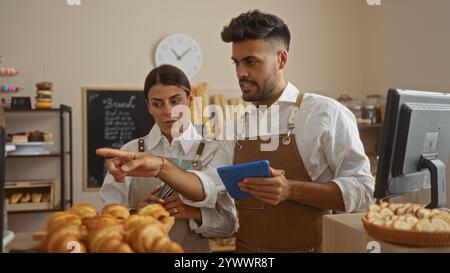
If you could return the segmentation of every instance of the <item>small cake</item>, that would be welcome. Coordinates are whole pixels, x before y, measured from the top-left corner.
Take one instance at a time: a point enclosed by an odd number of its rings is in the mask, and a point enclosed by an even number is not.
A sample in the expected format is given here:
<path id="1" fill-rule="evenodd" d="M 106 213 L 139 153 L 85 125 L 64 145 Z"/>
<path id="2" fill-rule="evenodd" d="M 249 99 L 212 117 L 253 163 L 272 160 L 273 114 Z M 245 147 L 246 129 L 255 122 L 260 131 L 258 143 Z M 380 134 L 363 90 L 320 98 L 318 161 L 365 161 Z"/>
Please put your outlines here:
<path id="1" fill-rule="evenodd" d="M 49 142 L 53 140 L 53 136 L 52 133 L 44 133 L 44 142 Z"/>
<path id="2" fill-rule="evenodd" d="M 28 141 L 31 142 L 40 142 L 44 141 L 44 133 L 40 131 L 36 130 L 37 131 L 30 132 L 28 136 Z"/>
<path id="3" fill-rule="evenodd" d="M 12 139 L 11 139 L 13 143 L 27 143 L 28 141 L 28 137 L 26 133 L 17 133 L 12 135 Z"/>

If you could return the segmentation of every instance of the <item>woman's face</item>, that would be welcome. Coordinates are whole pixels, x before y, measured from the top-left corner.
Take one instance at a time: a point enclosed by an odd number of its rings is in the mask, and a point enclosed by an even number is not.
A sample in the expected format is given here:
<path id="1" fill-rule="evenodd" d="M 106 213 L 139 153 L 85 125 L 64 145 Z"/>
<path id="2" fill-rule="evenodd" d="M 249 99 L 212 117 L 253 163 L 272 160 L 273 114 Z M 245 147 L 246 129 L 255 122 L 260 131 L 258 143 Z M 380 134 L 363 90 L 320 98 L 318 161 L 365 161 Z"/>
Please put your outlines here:
<path id="1" fill-rule="evenodd" d="M 148 102 L 148 110 L 150 114 L 154 117 L 155 121 L 165 136 L 171 138 L 171 131 L 172 127 L 177 120 L 182 117 L 172 117 L 171 114 L 172 109 L 177 105 L 185 105 L 189 107 L 192 100 L 192 96 L 187 96 L 186 91 L 177 86 L 169 85 L 156 84 L 150 88 L 147 96 Z"/>

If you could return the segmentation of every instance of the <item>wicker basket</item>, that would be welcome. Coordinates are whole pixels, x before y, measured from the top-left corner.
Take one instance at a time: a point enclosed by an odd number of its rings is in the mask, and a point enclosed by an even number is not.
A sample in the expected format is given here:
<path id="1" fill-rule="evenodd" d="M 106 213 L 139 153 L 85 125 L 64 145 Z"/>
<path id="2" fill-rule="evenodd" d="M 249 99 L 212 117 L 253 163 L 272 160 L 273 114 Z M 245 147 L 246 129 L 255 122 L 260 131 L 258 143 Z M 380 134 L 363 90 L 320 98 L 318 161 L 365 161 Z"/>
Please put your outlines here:
<path id="1" fill-rule="evenodd" d="M 400 230 L 388 227 L 376 225 L 368 221 L 367 215 L 363 215 L 362 220 L 363 224 L 367 232 L 372 236 L 378 239 L 392 243 L 400 244 L 404 245 L 422 247 L 450 247 L 450 232 L 428 232 L 413 230 Z"/>

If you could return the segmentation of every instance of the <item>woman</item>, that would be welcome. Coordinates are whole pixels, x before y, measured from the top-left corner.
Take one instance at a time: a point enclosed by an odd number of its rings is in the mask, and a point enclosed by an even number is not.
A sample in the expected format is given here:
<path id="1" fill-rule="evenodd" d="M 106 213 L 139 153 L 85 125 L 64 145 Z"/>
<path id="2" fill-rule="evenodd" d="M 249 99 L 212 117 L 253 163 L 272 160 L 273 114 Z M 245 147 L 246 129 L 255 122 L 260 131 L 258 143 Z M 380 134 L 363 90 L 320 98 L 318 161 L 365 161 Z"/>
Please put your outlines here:
<path id="1" fill-rule="evenodd" d="M 201 136 L 197 133 L 189 119 L 185 117 L 184 125 L 178 126 L 183 118 L 181 114 L 174 118 L 174 107 L 179 106 L 189 107 L 193 100 L 188 79 L 180 69 L 170 65 L 163 65 L 152 70 L 146 78 L 144 89 L 148 110 L 153 117 L 156 123 L 147 136 L 141 139 L 135 139 L 124 145 L 121 150 L 103 148 L 97 150 L 97 154 L 115 158 L 107 161 L 108 172 L 99 193 L 104 204 L 121 203 L 132 208 L 144 207 L 149 202 L 159 202 L 175 217 L 176 221 L 169 235 L 171 239 L 179 243 L 187 252 L 210 252 L 207 237 L 232 235 L 236 230 L 236 212 L 233 201 L 226 191 L 221 181 L 211 181 L 205 173 L 216 172 L 217 167 L 231 164 L 228 160 L 224 149 L 216 142 L 202 140 Z M 160 196 L 172 188 L 176 191 L 164 200 Z M 143 162 L 146 166 L 145 170 L 139 167 Z M 137 159 L 129 162 L 130 159 Z"/>

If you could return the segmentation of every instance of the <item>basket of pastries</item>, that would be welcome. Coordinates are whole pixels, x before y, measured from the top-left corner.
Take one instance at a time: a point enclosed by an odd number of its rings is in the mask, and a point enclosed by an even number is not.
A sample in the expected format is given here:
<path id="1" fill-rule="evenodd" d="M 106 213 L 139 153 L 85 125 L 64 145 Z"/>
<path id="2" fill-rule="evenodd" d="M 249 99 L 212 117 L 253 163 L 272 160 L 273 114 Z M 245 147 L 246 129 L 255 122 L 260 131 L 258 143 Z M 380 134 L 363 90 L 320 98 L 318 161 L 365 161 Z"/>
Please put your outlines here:
<path id="1" fill-rule="evenodd" d="M 443 209 L 431 209 L 425 208 L 425 205 L 407 203 L 403 204 L 382 202 L 380 205 L 374 204 L 369 204 L 367 212 L 363 215 L 362 220 L 364 226 L 367 232 L 372 236 L 378 239 L 393 243 L 411 246 L 424 247 L 446 247 L 450 246 L 450 213 Z"/>
<path id="2" fill-rule="evenodd" d="M 47 220 L 47 226 L 45 231 L 35 234 L 33 239 L 40 242 L 40 251 L 50 253 L 150 253 L 183 253 L 181 246 L 169 238 L 168 233 L 176 220 L 159 204 L 150 204 L 139 210 L 136 214 L 130 215 L 128 208 L 119 204 L 112 204 L 105 206 L 100 213 L 92 206 L 88 204 L 76 204 L 68 210 L 52 214 Z"/>

